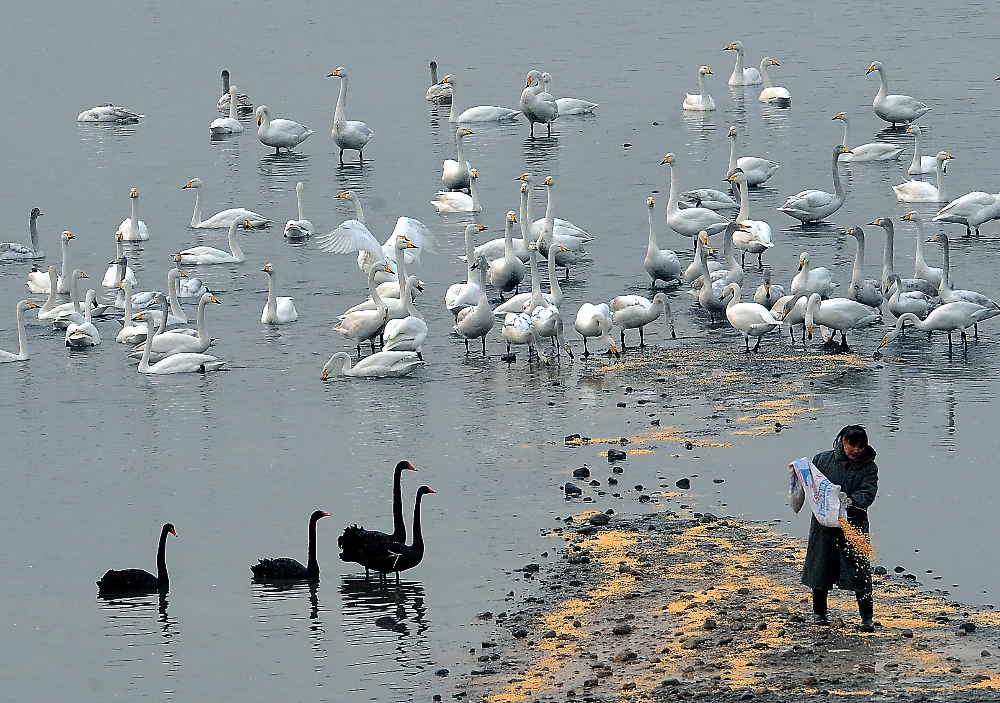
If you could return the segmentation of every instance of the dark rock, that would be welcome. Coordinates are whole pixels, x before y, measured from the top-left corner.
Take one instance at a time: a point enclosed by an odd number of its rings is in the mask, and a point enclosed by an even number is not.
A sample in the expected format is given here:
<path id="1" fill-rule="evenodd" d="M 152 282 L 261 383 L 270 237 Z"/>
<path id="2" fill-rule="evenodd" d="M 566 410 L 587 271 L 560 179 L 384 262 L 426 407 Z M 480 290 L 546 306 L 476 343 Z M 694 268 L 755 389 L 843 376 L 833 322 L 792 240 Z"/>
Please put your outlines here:
<path id="1" fill-rule="evenodd" d="M 619 481 L 615 478 L 613 477 L 609 477 L 607 481 L 608 485 L 611 486 L 618 485 Z"/>
<path id="2" fill-rule="evenodd" d="M 705 513 L 699 518 L 699 522 L 704 524 L 705 523 L 710 523 L 718 521 L 718 517 L 710 513 Z"/>
<path id="3" fill-rule="evenodd" d="M 512 631 L 512 635 L 514 638 L 521 639 L 527 637 L 528 633 L 527 629 L 521 628 L 517 628 Z"/>
<path id="4" fill-rule="evenodd" d="M 738 595 L 749 595 L 750 591 L 750 589 L 746 587 L 742 587 L 737 590 Z"/>
<path id="5" fill-rule="evenodd" d="M 633 488 L 637 491 L 642 491 L 644 488 L 642 484 L 636 484 Z"/>
<path id="6" fill-rule="evenodd" d="M 568 585 L 572 587 L 579 587 L 583 585 L 583 582 L 579 580 L 576 579 L 568 581 Z"/>
<path id="7" fill-rule="evenodd" d="M 590 678 L 584 680 L 583 684 L 584 688 L 591 688 L 599 685 L 599 679 L 595 678 Z"/>
<path id="8" fill-rule="evenodd" d="M 807 675 L 803 680 L 803 684 L 806 686 L 814 686 L 818 685 L 818 678 L 813 675 Z"/>
<path id="9" fill-rule="evenodd" d="M 573 470 L 572 475 L 576 478 L 586 478 L 590 477 L 591 473 L 588 467 L 585 465 Z"/>
<path id="10" fill-rule="evenodd" d="M 689 441 L 685 442 L 685 449 L 688 450 L 692 450 L 694 447 L 693 443 Z"/>
<path id="11" fill-rule="evenodd" d="M 589 485 L 595 487 L 600 486 L 601 484 L 599 480 L 594 479 L 589 482 Z"/>
<path id="12" fill-rule="evenodd" d="M 724 483 L 724 479 L 713 479 L 713 483 L 718 484 Z"/>
<path id="13" fill-rule="evenodd" d="M 648 494 L 643 494 L 638 497 L 638 501 L 641 503 L 645 503 L 650 502 L 651 498 Z"/>
<path id="14" fill-rule="evenodd" d="M 550 639 L 554 638 L 558 635 L 557 634 L 555 630 L 548 630 L 541 635 L 542 638 L 546 639 Z"/>
<path id="15" fill-rule="evenodd" d="M 681 488 L 679 489 L 685 490 L 690 489 L 691 483 L 688 478 L 682 478 L 675 482 L 676 487 Z"/>
<path id="16" fill-rule="evenodd" d="M 579 528 L 577 531 L 578 534 L 587 535 L 592 535 L 597 533 L 597 527 L 592 525 Z"/>
<path id="17" fill-rule="evenodd" d="M 625 691 L 629 691 L 637 689 L 637 685 L 634 681 L 632 682 L 626 682 L 621 686 L 621 690 Z"/>
<path id="18" fill-rule="evenodd" d="M 435 675 L 440 677 L 444 677 L 448 676 L 450 672 L 448 668 L 442 668 L 435 671 Z"/>
<path id="19" fill-rule="evenodd" d="M 610 516 L 604 513 L 598 513 L 589 517 L 589 521 L 591 524 L 600 526 L 609 524 L 611 520 Z"/>
<path id="20" fill-rule="evenodd" d="M 631 624 L 626 623 L 622 623 L 617 625 L 613 628 L 613 634 L 621 636 L 631 634 L 634 628 Z"/>
<path id="21" fill-rule="evenodd" d="M 567 496 L 578 496 L 582 494 L 582 490 L 574 484 L 567 482 L 564 487 L 564 491 Z"/>
<path id="22" fill-rule="evenodd" d="M 434 694 L 433 698 L 432 699 L 435 703 L 439 703 L 443 700 L 441 694 Z"/>
<path id="23" fill-rule="evenodd" d="M 476 618 L 480 620 L 488 620 L 493 618 L 493 613 L 489 611 L 485 611 L 476 615 Z M 528 571 L 527 567 L 525 570 Z"/>
<path id="24" fill-rule="evenodd" d="M 653 426 L 660 426 L 660 420 L 658 419 L 653 419 L 650 424 Z"/>
<path id="25" fill-rule="evenodd" d="M 888 572 L 884 566 L 878 565 L 880 566 L 875 566 L 873 570 L 874 574 L 881 576 L 885 576 Z"/>
<path id="26" fill-rule="evenodd" d="M 705 620 L 703 625 L 703 629 L 708 630 L 715 630 L 717 627 L 717 621 L 711 618 Z"/>
<path id="27" fill-rule="evenodd" d="M 903 572 L 905 571 L 905 567 L 901 566 L 898 566 L 894 567 L 894 572 L 898 574 Z"/>
<path id="28" fill-rule="evenodd" d="M 481 646 L 482 649 L 493 648 L 497 647 L 499 645 L 494 641 L 482 641 Z"/>
<path id="29" fill-rule="evenodd" d="M 527 573 L 534 573 L 540 571 L 540 565 L 536 563 L 529 563 L 523 567 L 523 571 Z"/>
<path id="30" fill-rule="evenodd" d="M 912 630 L 910 629 L 904 629 L 901 633 L 902 637 L 907 638 L 913 638 L 914 634 Z"/>
<path id="31" fill-rule="evenodd" d="M 625 451 L 614 449 L 609 449 L 607 456 L 609 462 L 622 461 L 626 459 L 627 455 Z"/>
<path id="32" fill-rule="evenodd" d="M 746 701 L 753 700 L 755 696 L 754 692 L 746 691 L 740 695 L 739 700 L 742 701 Z"/>
<path id="33" fill-rule="evenodd" d="M 677 686 L 681 683 L 679 679 L 671 677 L 666 679 L 662 681 L 660 685 L 665 687 L 672 686 Z"/>
<path id="34" fill-rule="evenodd" d="M 959 629 L 964 631 L 967 633 L 972 633 L 976 631 L 977 627 L 974 623 L 970 622 L 963 622 L 959 627 Z"/>
<path id="35" fill-rule="evenodd" d="M 624 470 L 624 468 L 619 466 L 612 467 L 613 474 L 623 474 Z"/>
<path id="36" fill-rule="evenodd" d="M 624 402 L 618 402 L 617 405 L 617 407 L 621 408 L 625 408 L 626 407 L 626 403 Z"/>
<path id="37" fill-rule="evenodd" d="M 572 434 L 568 435 L 564 438 L 565 443 L 570 443 L 578 441 L 582 439 L 580 434 Z"/>

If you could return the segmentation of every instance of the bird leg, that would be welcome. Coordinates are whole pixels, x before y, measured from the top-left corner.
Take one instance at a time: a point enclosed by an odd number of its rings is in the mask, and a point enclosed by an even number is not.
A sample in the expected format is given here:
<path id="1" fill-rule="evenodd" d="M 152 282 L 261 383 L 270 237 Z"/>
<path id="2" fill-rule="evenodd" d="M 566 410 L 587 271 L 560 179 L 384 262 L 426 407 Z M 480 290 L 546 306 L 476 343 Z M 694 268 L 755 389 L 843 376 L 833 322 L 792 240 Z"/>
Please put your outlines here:
<path id="1" fill-rule="evenodd" d="M 621 344 L 623 352 L 626 350 L 625 335 L 624 328 L 620 330 L 620 336 Z"/>
<path id="2" fill-rule="evenodd" d="M 745 268 L 745 264 L 746 250 L 743 250 L 743 251 L 741 259 L 741 267 Z"/>
<path id="3" fill-rule="evenodd" d="M 566 266 L 566 272 L 565 279 L 563 280 L 567 281 L 569 280 L 570 272 L 570 267 L 568 266 Z"/>
<path id="4" fill-rule="evenodd" d="M 469 347 L 468 340 L 466 337 L 464 341 L 465 341 L 466 354 L 468 357 L 469 351 Z"/>
<path id="5" fill-rule="evenodd" d="M 361 344 L 360 341 L 357 345 L 357 351 L 359 362 L 362 357 L 361 352 Z"/>
<path id="6" fill-rule="evenodd" d="M 759 270 L 763 270 L 762 257 L 762 253 L 764 252 L 762 252 L 758 254 L 758 258 Z"/>
<path id="7" fill-rule="evenodd" d="M 644 339 L 644 327 L 640 325 L 639 329 L 640 339 L 640 349 L 645 348 Z"/>
<path id="8" fill-rule="evenodd" d="M 757 352 L 759 348 L 761 341 L 762 337 L 759 336 L 755 345 L 753 349 L 752 350 L 753 352 Z"/>
<path id="9" fill-rule="evenodd" d="M 370 342 L 371 352 L 373 354 L 375 353 L 374 338 L 372 338 L 368 341 Z"/>
<path id="10" fill-rule="evenodd" d="M 363 150 L 359 150 L 359 163 L 363 163 Z"/>
<path id="11" fill-rule="evenodd" d="M 486 356 L 486 335 L 485 335 L 481 338 L 482 342 L 482 346 L 483 356 Z"/>
<path id="12" fill-rule="evenodd" d="M 547 136 L 550 137 L 551 137 L 551 122 L 547 123 L 547 128 L 548 132 Z"/>
<path id="13" fill-rule="evenodd" d="M 530 130 L 530 139 L 534 139 L 533 129 L 534 123 L 533 121 L 529 120 Z"/>
<path id="14" fill-rule="evenodd" d="M 846 341 L 846 333 L 843 331 L 841 331 L 841 339 L 840 350 L 845 353 L 850 353 L 850 349 Z"/>
<path id="15" fill-rule="evenodd" d="M 587 348 L 587 338 L 585 335 L 583 339 L 584 341 L 584 346 L 585 350 L 583 356 L 584 359 L 588 358 L 590 354 L 588 349 Z"/>
<path id="16" fill-rule="evenodd" d="M 340 148 L 339 156 L 339 160 L 341 165 L 344 165 L 344 157 L 343 159 L 344 154 L 344 150 Z"/>

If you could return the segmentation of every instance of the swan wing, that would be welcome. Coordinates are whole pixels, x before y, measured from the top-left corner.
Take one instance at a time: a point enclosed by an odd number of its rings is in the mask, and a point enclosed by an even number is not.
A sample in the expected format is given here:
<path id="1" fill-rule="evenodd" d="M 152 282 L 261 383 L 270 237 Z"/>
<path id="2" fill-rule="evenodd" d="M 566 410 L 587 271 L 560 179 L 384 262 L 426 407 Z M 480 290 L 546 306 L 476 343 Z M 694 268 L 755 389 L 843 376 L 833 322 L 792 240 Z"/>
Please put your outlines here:
<path id="1" fill-rule="evenodd" d="M 317 236 L 316 241 L 322 251 L 330 253 L 339 253 L 344 254 L 359 251 L 367 253 L 379 261 L 384 261 L 386 257 L 381 246 L 365 225 L 355 219 L 351 219 L 344 222 L 332 232 Z"/>

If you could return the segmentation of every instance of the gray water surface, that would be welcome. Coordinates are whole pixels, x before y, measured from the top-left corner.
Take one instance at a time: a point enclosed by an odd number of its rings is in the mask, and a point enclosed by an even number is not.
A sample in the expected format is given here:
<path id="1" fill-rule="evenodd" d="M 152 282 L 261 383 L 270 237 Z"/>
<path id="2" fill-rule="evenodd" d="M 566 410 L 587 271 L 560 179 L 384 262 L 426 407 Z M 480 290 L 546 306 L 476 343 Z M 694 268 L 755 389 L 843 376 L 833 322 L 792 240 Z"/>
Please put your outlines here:
<path id="1" fill-rule="evenodd" d="M 442 301 L 447 286 L 464 278 L 463 216 L 438 216 L 427 203 L 439 186 L 441 161 L 455 155 L 446 109 L 430 109 L 424 100 L 430 58 L 459 79 L 459 105 L 515 105 L 529 68 L 551 71 L 558 93 L 600 102 L 597 116 L 558 120 L 552 139 L 528 140 L 528 126 L 474 126 L 467 157 L 478 169 L 483 222 L 499 237 L 507 209 L 517 209 L 517 175 L 527 170 L 556 179 L 557 212 L 592 232 L 591 261 L 572 272 L 564 311 L 645 289 L 646 196 L 655 195 L 661 242 L 689 260 L 690 241 L 667 232 L 662 213 L 669 185 L 663 154 L 677 153 L 682 187 L 721 186 L 728 162 L 730 123 L 743 129 L 744 153 L 773 158 L 782 168 L 752 199 L 752 214 L 771 223 L 776 245 L 764 259 L 786 286 L 804 247 L 846 287 L 855 251 L 842 228 L 905 213 L 889 188 L 904 178 L 911 138 L 892 133 L 908 150 L 899 163 L 842 166 L 849 199 L 828 225 L 804 231 L 774 208 L 802 188 L 832 189 L 829 158 L 843 131 L 832 115 L 849 111 L 855 142 L 872 141 L 883 125 L 870 110 L 878 79 L 863 74 L 873 59 L 887 65 L 893 90 L 927 101 L 925 152 L 947 149 L 955 156 L 946 181 L 951 195 L 996 188 L 997 69 L 980 49 L 994 41 L 995 9 L 945 3 L 700 3 L 660 9 L 619 2 L 584 5 L 556 0 L 539 7 L 311 3 L 142 6 L 117 2 L 25 9 L 0 23 L 6 130 L 0 216 L 4 240 L 27 241 L 27 213 L 38 205 L 45 264 L 59 264 L 58 232 L 72 230 L 71 261 L 99 285 L 134 186 L 152 239 L 125 247 L 143 290 L 163 287 L 171 253 L 193 244 L 225 245 L 226 232 L 189 229 L 193 195 L 180 187 L 196 175 L 204 181 L 205 215 L 238 204 L 271 216 L 276 226 L 240 236 L 248 261 L 236 266 L 192 267 L 224 303 L 208 310 L 213 353 L 228 361 L 226 372 L 158 378 L 141 376 L 114 339 L 119 323 L 101 322 L 102 346 L 72 353 L 47 325 L 29 321 L 30 363 L 0 366 L 3 569 L 0 573 L 1 688 L 8 699 L 424 700 L 452 689 L 433 670 L 470 666 L 467 651 L 491 631 L 475 614 L 506 609 L 505 594 L 526 589 L 508 573 L 553 547 L 538 531 L 571 512 L 558 489 L 577 465 L 601 466 L 600 447 L 563 448 L 563 435 L 625 436 L 648 428 L 648 410 L 638 410 L 618 378 L 594 378 L 595 361 L 555 367 L 500 362 L 499 326 L 489 340 L 489 357 L 466 356 Z M 988 322 L 966 353 L 948 354 L 943 339 L 914 334 L 890 346 L 883 361 L 856 372 L 798 379 L 817 393 L 816 407 L 778 435 L 725 437 L 733 446 L 685 452 L 678 444 L 628 458 L 621 501 L 601 495 L 591 507 L 628 513 L 646 510 L 630 487 L 695 474 L 693 507 L 760 520 L 790 519 L 784 500 L 787 461 L 823 450 L 843 424 L 864 422 L 879 453 L 882 486 L 871 516 L 879 558 L 966 602 L 994 602 L 1000 569 L 985 551 L 995 531 L 997 422 L 991 407 L 1000 371 L 996 326 Z M 400 214 L 423 220 L 441 241 L 417 272 L 428 286 L 419 304 L 431 329 L 423 370 L 392 382 L 320 381 L 324 360 L 351 345 L 329 329 L 336 315 L 365 296 L 355 259 L 284 242 L 280 224 L 295 216 L 295 182 L 305 182 L 306 215 L 325 233 L 353 214 L 336 195 L 347 187 L 360 192 L 371 231 L 384 240 Z M 337 558 L 335 538 L 348 523 L 388 529 L 391 467 L 405 457 L 420 470 L 403 478 L 407 520 L 420 482 L 438 491 L 423 501 L 427 556 L 396 591 L 379 591 Z M 254 101 L 317 130 L 294 154 L 275 157 L 252 131 L 216 142 L 209 138 L 223 67 Z M 153 568 L 157 531 L 168 520 L 178 528 L 166 547 L 172 586 L 167 596 L 98 602 L 94 582 L 109 568 Z M 662 321 L 647 330 L 647 341 L 665 349 L 728 349 L 741 360 L 742 341 L 726 324 L 711 326 L 682 289 L 670 288 L 679 339 L 671 340 Z M 249 565 L 265 555 L 305 558 L 307 518 L 317 508 L 333 514 L 319 523 L 320 586 L 279 590 L 250 584 Z M 994 222 L 974 241 L 950 226 L 954 283 L 996 296 Z M 376 131 L 363 164 L 339 165 L 330 130 L 339 84 L 326 75 L 342 64 L 350 71 L 348 114 Z M 766 54 L 781 63 L 770 75 L 794 96 L 789 111 L 759 106 L 756 87 L 729 89 L 733 55 L 721 48 L 741 38 L 754 65 Z M 705 432 L 717 404 L 711 387 L 680 385 L 655 407 L 685 434 Z M 0 265 L 0 347 L 15 348 L 14 306 L 26 293 L 27 263 Z M 260 325 L 268 261 L 276 265 L 281 292 L 294 297 L 300 321 L 273 329 Z M 146 115 L 136 126 L 77 125 L 79 111 L 109 100 Z M 686 116 L 679 105 L 707 63 L 717 112 Z M 904 273 L 912 263 L 914 231 L 899 223 L 895 266 Z M 883 236 L 869 227 L 867 277 L 879 277 Z M 802 355 L 776 332 L 762 344 L 762 355 Z M 868 360 L 883 331 L 871 328 L 851 340 Z M 386 614 L 404 622 L 406 632 L 387 631 L 374 622 Z M 780 528 L 802 536 L 808 521 L 801 515 Z M 941 265 L 937 245 L 926 246 L 931 265 Z M 747 289 L 760 281 L 748 260 Z M 937 206 L 918 205 L 928 222 Z"/>

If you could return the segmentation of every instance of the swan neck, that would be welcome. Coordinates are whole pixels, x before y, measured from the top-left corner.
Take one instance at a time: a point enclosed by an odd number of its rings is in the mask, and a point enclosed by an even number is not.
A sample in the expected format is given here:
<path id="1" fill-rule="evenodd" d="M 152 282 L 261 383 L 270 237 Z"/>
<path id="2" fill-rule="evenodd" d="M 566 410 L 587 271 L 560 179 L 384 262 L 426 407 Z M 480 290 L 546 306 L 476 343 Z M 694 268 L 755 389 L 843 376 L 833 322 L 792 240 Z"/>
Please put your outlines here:
<path id="1" fill-rule="evenodd" d="M 230 105 L 229 118 L 233 120 L 238 120 L 238 94 L 236 91 L 232 91 L 228 88 L 224 91 L 230 94 Z"/>
<path id="2" fill-rule="evenodd" d="M 738 137 L 738 133 L 734 133 L 730 140 L 731 142 L 729 166 L 729 172 L 732 173 L 737 166 Z"/>
<path id="3" fill-rule="evenodd" d="M 724 233 L 724 255 L 728 269 L 731 273 L 735 271 L 737 267 L 737 263 L 735 259 L 733 236 L 734 232 L 727 227 L 727 229 Z"/>
<path id="4" fill-rule="evenodd" d="M 132 325 L 132 319 L 133 311 L 131 291 L 131 284 L 126 281 L 124 287 L 125 305 L 125 311 L 124 316 L 125 326 L 129 326 Z"/>
<path id="5" fill-rule="evenodd" d="M 452 123 L 458 122 L 457 97 L 456 92 L 453 85 L 452 87 L 452 97 L 450 110 L 449 115 L 449 122 Z"/>
<path id="6" fill-rule="evenodd" d="M 42 254 L 39 244 L 38 237 L 36 217 L 32 216 L 30 220 L 30 226 L 29 224 L 30 234 L 31 246 L 36 255 L 40 257 Z"/>
<path id="7" fill-rule="evenodd" d="M 886 242 L 883 255 L 883 282 L 886 283 L 889 276 L 894 273 L 894 231 L 890 221 L 889 225 L 886 229 Z"/>
<path id="8" fill-rule="evenodd" d="M 413 517 L 413 541 L 412 546 L 416 548 L 422 552 L 424 545 L 422 535 L 420 516 L 421 501 L 423 496 L 422 492 L 418 494 L 415 501 Z"/>
<path id="9" fill-rule="evenodd" d="M 75 312 L 80 313 L 81 309 L 79 294 L 79 282 L 80 274 L 75 271 L 71 281 L 71 296 Z"/>
<path id="10" fill-rule="evenodd" d="M 456 133 L 456 143 L 458 167 L 460 172 L 466 171 L 463 144 L 465 135 L 463 130 L 458 130 Z"/>
<path id="11" fill-rule="evenodd" d="M 375 262 L 369 270 L 368 283 L 369 291 L 373 301 L 380 311 L 386 307 L 378 293 L 375 280 L 379 264 Z"/>
<path id="12" fill-rule="evenodd" d="M 921 131 L 918 126 L 914 125 L 913 131 L 914 137 L 914 155 L 912 165 L 918 168 L 922 166 L 922 136 Z"/>
<path id="13" fill-rule="evenodd" d="M 915 259 L 918 264 L 924 262 L 924 244 L 922 222 L 917 218 L 914 222 L 916 223 L 917 231 Z"/>
<path id="14" fill-rule="evenodd" d="M 865 243 L 863 235 L 857 235 L 857 246 L 852 275 L 852 284 L 861 285 L 864 283 L 863 276 L 863 271 L 865 255 Z"/>
<path id="15" fill-rule="evenodd" d="M 648 252 L 652 253 L 658 250 L 658 244 L 654 224 L 654 209 L 651 205 L 648 209 L 649 232 L 648 241 Z"/>
<path id="16" fill-rule="evenodd" d="M 138 239 L 139 235 L 139 223 L 137 211 L 137 198 L 131 198 L 131 205 L 130 232 L 133 240 Z"/>
<path id="17" fill-rule="evenodd" d="M 529 249 L 529 269 L 531 276 L 531 287 L 532 293 L 530 307 L 532 309 L 538 305 L 542 305 L 543 299 L 541 291 L 541 284 L 538 271 L 537 262 L 537 249 Z"/>
<path id="18" fill-rule="evenodd" d="M 241 262 L 245 260 L 245 255 L 241 248 L 237 239 L 238 220 L 230 227 L 230 230 L 228 240 L 231 253 L 236 260 Z"/>
<path id="19" fill-rule="evenodd" d="M 508 218 L 505 228 L 504 243 L 504 257 L 505 261 L 509 262 L 514 258 L 513 239 L 513 222 Z"/>
<path id="20" fill-rule="evenodd" d="M 268 317 L 272 320 L 276 318 L 276 296 L 274 280 L 274 274 L 269 272 L 268 275 L 268 290 L 267 305 Z M 204 304 L 200 302 L 199 309 L 199 335 L 200 337 L 201 329 L 202 315 L 204 308 Z"/>
<path id="21" fill-rule="evenodd" d="M 147 320 L 147 335 L 146 340 L 143 346 L 143 353 L 138 368 L 139 372 L 144 373 L 148 370 L 149 366 L 150 351 L 153 343 L 153 339 L 158 332 L 153 326 L 151 320 Z M 163 317 L 166 318 L 166 310 L 164 306 Z"/>
<path id="22" fill-rule="evenodd" d="M 222 76 L 222 94 L 224 95 L 230 93 L 230 77 L 228 73 L 224 73 Z"/>
<path id="23" fill-rule="evenodd" d="M 943 247 L 943 270 L 941 282 L 939 286 L 939 291 L 949 290 L 951 289 L 950 278 L 950 252 L 949 241 L 945 234 L 939 234 L 942 238 L 941 242 Z"/>
<path id="24" fill-rule="evenodd" d="M 477 179 L 473 178 L 470 178 L 470 193 L 472 200 L 472 206 L 474 212 L 479 212 L 481 208 L 480 205 L 476 188 L 475 183 Z"/>
<path id="25" fill-rule="evenodd" d="M 708 96 L 707 87 L 705 75 L 699 72 L 699 80 L 700 92 L 703 99 L 703 103 L 707 101 Z"/>
<path id="26" fill-rule="evenodd" d="M 675 172 L 674 163 L 668 163 L 670 178 L 670 183 L 667 207 L 667 215 L 668 217 L 678 212 L 678 185 Z M 731 155 L 731 164 L 734 158 Z"/>
<path id="27" fill-rule="evenodd" d="M 50 291 L 47 299 L 40 311 L 40 313 L 50 311 L 55 305 L 58 292 L 57 277 L 55 273 L 54 266 L 50 266 L 49 272 L 50 286 Z"/>
<path id="28" fill-rule="evenodd" d="M 402 468 L 398 468 L 394 471 L 393 486 L 393 502 L 392 509 L 394 530 L 390 540 L 396 542 L 405 542 L 406 536 L 406 527 L 404 519 L 401 498 L 401 478 Z"/>
<path id="29" fill-rule="evenodd" d="M 887 75 L 884 68 L 877 68 L 879 74 L 880 80 L 880 89 L 875 99 L 881 98 L 885 98 L 889 91 Z"/>
<path id="30" fill-rule="evenodd" d="M 435 85 L 439 82 L 437 72 L 437 67 L 435 63 L 431 63 L 430 66 L 431 86 Z"/>
<path id="31" fill-rule="evenodd" d="M 166 587 L 168 583 L 167 567 L 165 557 L 165 545 L 169 531 L 165 529 L 161 531 L 157 554 L 157 579 L 161 588 Z"/>
<path id="32" fill-rule="evenodd" d="M 92 308 L 96 295 L 92 288 L 88 293 L 85 300 L 85 308 L 84 315 L 85 317 L 84 324 L 92 324 Z"/>
<path id="33" fill-rule="evenodd" d="M 413 285 L 408 279 L 405 288 L 403 301 L 409 316 L 416 318 L 420 320 L 424 320 L 422 314 L 415 308 L 413 300 Z"/>
<path id="34" fill-rule="evenodd" d="M 180 305 L 177 295 L 177 273 L 178 269 L 174 268 L 168 274 L 168 297 L 170 308 L 170 313 L 176 317 L 181 318 L 185 317 L 183 310 Z"/>
<path id="35" fill-rule="evenodd" d="M 936 178 L 938 193 L 938 201 L 947 201 L 947 199 L 944 182 L 943 170 L 944 160 L 936 160 Z"/>
<path id="36" fill-rule="evenodd" d="M 191 228 L 199 228 L 201 224 L 201 188 L 200 186 L 194 189 L 196 194 L 194 208 L 191 223 Z"/>
<path id="37" fill-rule="evenodd" d="M 739 211 L 736 218 L 736 222 L 743 222 L 749 219 L 749 199 L 743 184 L 738 180 L 734 180 L 733 183 L 736 189 L 740 204 Z"/>
<path id="38" fill-rule="evenodd" d="M 16 311 L 16 319 L 18 331 L 18 340 L 19 348 L 18 355 L 27 360 L 28 356 L 26 333 L 24 323 L 24 309 L 19 304 Z"/>
<path id="39" fill-rule="evenodd" d="M 296 192 L 298 212 L 298 218 L 300 221 L 305 220 L 304 207 L 303 202 L 302 189 L 297 187 Z"/>
<path id="40" fill-rule="evenodd" d="M 62 258 L 60 279 L 65 280 L 69 280 L 70 272 L 68 268 L 68 244 L 69 240 L 65 236 L 61 238 L 61 250 Z"/>
<path id="41" fill-rule="evenodd" d="M 313 517 L 309 521 L 308 536 L 308 553 L 307 572 L 311 575 L 316 575 L 320 572 L 316 554 L 316 524 L 319 518 Z"/>
<path id="42" fill-rule="evenodd" d="M 760 72 L 762 79 L 762 85 L 763 89 L 767 89 L 773 87 L 771 82 L 769 78 L 768 71 L 766 63 L 763 60 L 760 65 Z"/>
<path id="43" fill-rule="evenodd" d="M 467 284 L 471 285 L 474 284 L 474 280 L 475 274 L 472 268 L 475 261 L 474 256 L 474 235 L 475 227 L 467 227 L 465 234 L 466 255 L 467 267 Z"/>
<path id="44" fill-rule="evenodd" d="M 838 199 L 844 199 L 844 192 L 840 177 L 838 166 L 838 162 L 840 153 L 836 151 L 833 156 L 832 167 L 832 173 L 835 192 Z"/>
<path id="45" fill-rule="evenodd" d="M 842 144 L 845 148 L 850 149 L 850 125 L 849 120 L 846 116 L 842 118 L 844 125 L 844 135 L 843 139 Z"/>

